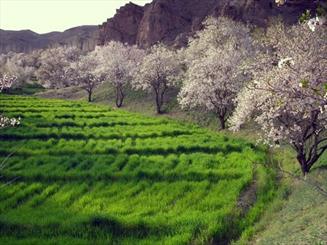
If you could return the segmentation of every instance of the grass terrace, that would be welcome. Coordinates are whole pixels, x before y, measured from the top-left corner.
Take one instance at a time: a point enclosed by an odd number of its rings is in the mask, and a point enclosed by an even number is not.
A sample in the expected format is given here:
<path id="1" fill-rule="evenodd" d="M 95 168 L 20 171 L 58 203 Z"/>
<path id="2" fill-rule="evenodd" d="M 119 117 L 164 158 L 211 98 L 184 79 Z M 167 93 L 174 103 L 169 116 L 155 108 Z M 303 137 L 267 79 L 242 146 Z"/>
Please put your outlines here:
<path id="1" fill-rule="evenodd" d="M 108 107 L 77 102 L 29 97 L 0 95 L 0 111 L 9 117 L 22 117 L 20 127 L 0 129 L 0 160 L 5 167 L 1 170 L 0 215 L 0 244 L 7 244 L 138 244 L 202 244 L 210 242 L 227 243 L 248 231 L 264 209 L 264 205 L 272 199 L 275 193 L 275 174 L 271 169 L 264 167 L 267 161 L 265 148 L 240 140 L 232 139 L 192 124 L 183 124 L 166 118 L 142 116 L 138 114 L 112 109 Z M 251 193 L 255 193 L 255 198 L 251 197 Z"/>

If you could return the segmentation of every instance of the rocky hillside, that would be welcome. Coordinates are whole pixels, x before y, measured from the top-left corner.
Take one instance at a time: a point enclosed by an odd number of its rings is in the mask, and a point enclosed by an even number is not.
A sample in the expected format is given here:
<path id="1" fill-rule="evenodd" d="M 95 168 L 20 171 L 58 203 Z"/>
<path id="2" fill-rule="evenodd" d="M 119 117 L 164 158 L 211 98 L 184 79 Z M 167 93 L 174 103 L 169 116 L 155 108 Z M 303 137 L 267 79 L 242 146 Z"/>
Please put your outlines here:
<path id="1" fill-rule="evenodd" d="M 289 23 L 294 23 L 305 9 L 312 9 L 314 0 L 290 0 L 282 7 L 278 7 L 273 0 L 153 0 L 153 2 L 142 7 L 130 2 L 130 3 L 118 9 L 114 17 L 109 19 L 101 25 L 97 26 L 82 26 L 69 29 L 63 32 L 53 32 L 45 34 L 38 34 L 29 30 L 17 31 L 10 31 L 0 30 L 0 53 L 6 53 L 10 51 L 21 52 L 28 52 L 35 49 L 62 45 L 77 46 L 84 50 L 91 50 L 98 44 L 102 45 L 111 40 L 115 40 L 130 44 L 136 44 L 142 47 L 147 47 L 159 41 L 172 45 L 180 46 L 185 45 L 188 36 L 201 28 L 201 23 L 207 16 L 211 15 L 215 16 L 226 15 L 241 21 L 258 25 L 264 26 L 270 17 L 280 15 Z"/>
<path id="2" fill-rule="evenodd" d="M 6 53 L 10 51 L 19 52 L 29 52 L 35 49 L 58 46 L 59 45 L 76 46 L 84 50 L 92 50 L 97 43 L 98 35 L 98 30 L 97 26 L 79 26 L 67 30 L 63 32 L 52 32 L 44 34 L 39 34 L 29 30 L 16 31 L 12 31 L 0 30 L 0 53 Z"/>
<path id="3" fill-rule="evenodd" d="M 114 17 L 109 19 L 99 26 L 99 44 L 104 44 L 111 40 L 121 41 L 125 43 L 136 44 L 142 47 L 147 47 L 159 41 L 169 44 L 184 45 L 188 36 L 201 28 L 201 22 L 209 15 L 217 16 L 226 15 L 238 20 L 262 26 L 265 25 L 270 17 L 280 15 L 289 23 L 294 23 L 305 9 L 309 9 L 313 7 L 313 0 L 290 1 L 282 7 L 278 7 L 273 0 L 176 0 L 155 0 L 151 3 L 147 4 L 143 7 L 130 3 L 120 8 Z"/>

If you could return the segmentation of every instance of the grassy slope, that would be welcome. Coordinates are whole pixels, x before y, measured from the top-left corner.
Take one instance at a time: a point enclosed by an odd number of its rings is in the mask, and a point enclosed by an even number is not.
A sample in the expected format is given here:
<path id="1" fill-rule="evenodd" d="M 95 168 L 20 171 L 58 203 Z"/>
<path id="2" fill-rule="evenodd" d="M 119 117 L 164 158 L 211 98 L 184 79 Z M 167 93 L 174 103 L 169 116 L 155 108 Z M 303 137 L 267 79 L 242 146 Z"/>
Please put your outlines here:
<path id="1" fill-rule="evenodd" d="M 24 84 L 24 86 L 20 86 L 15 88 L 11 88 L 10 91 L 7 91 L 11 94 L 22 95 L 32 95 L 36 93 L 39 93 L 44 92 L 45 89 L 41 86 L 33 82 L 29 82 L 29 83 Z"/>
<path id="2" fill-rule="evenodd" d="M 280 210 L 274 210 L 277 212 L 265 216 L 262 220 L 262 225 L 265 224 L 262 230 L 257 233 L 253 240 L 253 243 L 258 244 L 322 244 L 327 244 L 327 206 L 326 197 L 323 196 L 311 186 L 304 182 L 299 180 L 294 180 L 290 183 L 292 191 L 291 195 L 279 205 L 276 205 L 275 209 L 280 206 Z M 311 174 L 310 179 L 321 180 L 320 185 L 326 188 L 327 186 L 327 171 L 316 171 Z"/>
<path id="3" fill-rule="evenodd" d="M 2 172 L 1 181 L 15 179 L 15 183 L 3 189 L 0 195 L 0 243 L 16 244 L 73 243 L 80 244 L 94 242 L 104 243 L 113 242 L 129 244 L 145 243 L 185 244 L 191 242 L 201 244 L 210 241 L 222 242 L 237 236 L 243 230 L 250 226 L 274 193 L 274 185 L 259 179 L 271 179 L 273 173 L 263 165 L 266 153 L 258 148 L 256 152 L 251 149 L 253 145 L 241 140 L 234 140 L 190 124 L 182 124 L 163 118 L 146 117 L 117 110 L 110 110 L 105 106 L 97 106 L 84 103 L 53 100 L 41 100 L 28 97 L 16 97 L 0 96 L 0 108 L 10 117 L 22 116 L 22 125 L 18 128 L 2 129 L 0 133 L 0 161 L 4 160 L 11 150 L 19 146 L 15 154 L 6 161 L 7 167 Z M 255 174 L 258 198 L 248 214 L 242 214 L 242 208 L 237 205 L 237 200 L 242 190 L 251 184 Z M 253 168 L 253 162 L 258 164 Z"/>
<path id="4" fill-rule="evenodd" d="M 167 113 L 159 116 L 164 116 L 186 122 L 194 122 L 212 129 L 217 129 L 217 120 L 209 113 L 204 113 L 200 110 L 191 112 L 183 111 L 179 108 L 176 97 L 178 91 L 170 90 L 167 93 L 167 99 L 164 108 Z M 140 91 L 134 91 L 127 88 L 126 95 L 122 109 L 133 112 L 141 113 L 141 114 L 149 116 L 158 116 L 155 111 L 155 105 L 153 96 L 151 94 Z M 78 100 L 82 100 L 86 101 L 86 92 L 78 88 L 67 88 L 63 89 L 58 89 L 42 92 L 37 95 L 47 98 L 57 98 Z M 103 84 L 95 90 L 93 97 L 94 103 L 98 103 L 108 105 L 115 108 L 115 93 L 108 84 Z"/>
<path id="5" fill-rule="evenodd" d="M 327 198 L 319 193 L 311 184 L 314 183 L 327 190 L 327 154 L 326 152 L 308 178 L 307 182 L 295 178 L 285 173 L 280 173 L 279 195 L 273 203 L 267 209 L 265 214 L 255 227 L 245 232 L 238 243 L 243 244 L 317 244 L 323 245 L 327 244 Z M 192 121 L 213 129 L 217 128 L 215 118 L 209 115 L 209 120 L 204 118 L 208 118 L 208 114 L 202 114 L 196 112 L 191 115 L 180 110 L 177 105 L 176 101 L 173 100 L 168 107 L 168 114 L 165 116 L 176 118 L 183 121 Z M 128 91 L 125 109 L 142 113 L 148 115 L 155 115 L 152 97 L 139 92 Z M 272 154 L 278 161 L 282 168 L 298 177 L 301 177 L 297 164 L 295 160 L 293 151 L 287 147 L 283 147 Z M 108 85 L 104 85 L 95 92 L 95 102 L 113 105 L 114 98 L 114 94 Z M 242 137 L 254 141 L 257 137 L 257 130 L 253 127 L 236 134 L 235 137 Z M 77 98 L 82 99 L 87 98 L 82 91 Z M 64 98 L 70 97 L 69 93 L 62 92 Z M 230 135 L 230 132 L 225 133 Z"/>
<path id="6" fill-rule="evenodd" d="M 264 215 L 256 224 L 250 234 L 243 234 L 243 237 L 235 244 L 280 244 L 309 245 L 313 244 L 320 245 L 327 245 L 327 196 L 319 191 L 317 187 L 327 190 L 327 153 L 322 157 L 305 181 L 303 179 L 299 170 L 293 154 L 291 150 L 286 148 L 274 152 L 274 156 L 278 161 L 277 165 L 281 165 L 283 172 L 280 172 L 280 182 L 279 193 L 275 199 L 268 207 Z M 254 237 L 248 236 L 254 234 Z"/>

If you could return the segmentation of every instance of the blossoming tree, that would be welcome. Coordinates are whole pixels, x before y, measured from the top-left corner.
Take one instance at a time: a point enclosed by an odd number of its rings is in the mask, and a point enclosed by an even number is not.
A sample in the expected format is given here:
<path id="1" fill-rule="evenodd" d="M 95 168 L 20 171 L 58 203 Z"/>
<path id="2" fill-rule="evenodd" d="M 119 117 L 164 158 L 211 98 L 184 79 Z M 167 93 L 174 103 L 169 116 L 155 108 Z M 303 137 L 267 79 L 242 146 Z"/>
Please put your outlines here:
<path id="1" fill-rule="evenodd" d="M 132 86 L 136 89 L 140 89 L 146 91 L 152 91 L 155 96 L 156 110 L 158 114 L 163 113 L 163 106 L 166 92 L 168 88 L 176 85 L 179 81 L 182 69 L 181 63 L 178 55 L 176 51 L 171 50 L 161 44 L 157 44 L 150 48 L 141 63 L 138 67 L 138 69 L 132 82 Z"/>
<path id="2" fill-rule="evenodd" d="M 38 68 L 40 64 L 39 55 L 40 57 L 40 50 L 36 50 L 30 53 L 16 53 L 10 52 L 2 57 L 3 60 L 0 65 L 0 69 L 4 72 L 10 74 L 15 74 L 16 79 L 17 78 L 15 82 L 15 86 L 20 86 L 24 83 L 30 81 L 35 75 L 35 73 Z"/>
<path id="3" fill-rule="evenodd" d="M 42 52 L 40 57 L 41 63 L 39 68 L 37 71 L 37 75 L 42 84 L 46 87 L 53 88 L 57 88 L 69 86 L 69 81 L 67 81 L 67 77 L 65 73 L 67 69 L 70 65 L 70 63 L 77 61 L 81 53 L 81 52 L 78 48 L 68 47 L 58 47 L 54 48 L 46 49 Z"/>
<path id="4" fill-rule="evenodd" d="M 1 92 L 6 89 L 10 88 L 17 79 L 15 76 L 11 76 L 6 74 L 0 74 L 0 92 Z M 0 115 L 0 128 L 2 128 L 10 126 L 14 126 L 19 125 L 20 121 L 20 119 L 12 118 L 8 118 L 1 114 Z"/>
<path id="5" fill-rule="evenodd" d="M 203 31 L 198 32 L 196 37 L 190 40 L 189 45 L 185 52 L 187 70 L 183 86 L 179 94 L 178 99 L 182 108 L 191 108 L 201 106 L 214 113 L 218 118 L 222 129 L 225 129 L 227 119 L 234 107 L 234 99 L 242 87 L 246 77 L 241 65 L 250 57 L 253 50 L 252 40 L 250 36 L 249 29 L 242 24 L 226 18 L 214 19 L 216 18 L 210 18 L 205 21 L 205 27 Z"/>
<path id="6" fill-rule="evenodd" d="M 96 51 L 98 59 L 100 64 L 97 70 L 98 75 L 103 76 L 113 85 L 116 91 L 116 107 L 122 107 L 125 96 L 124 89 L 131 81 L 135 72 L 136 66 L 137 68 L 137 63 L 141 61 L 144 56 L 144 50 L 139 49 L 135 46 L 131 46 L 125 45 L 119 42 L 111 41 L 105 46 L 101 47 L 97 47 Z"/>
<path id="7" fill-rule="evenodd" d="M 327 149 L 327 84 L 326 80 L 327 74 L 327 34 L 325 28 L 317 28 L 314 32 L 305 24 L 287 28 L 281 24 L 268 28 L 266 42 L 274 54 L 263 54 L 256 64 L 256 69 L 253 70 L 255 80 L 245 88 L 238 96 L 238 105 L 231 121 L 233 128 L 237 130 L 251 115 L 262 128 L 265 142 L 272 145 L 284 141 L 289 142 L 295 150 L 303 175 L 306 175 L 319 158 Z"/>
<path id="8" fill-rule="evenodd" d="M 73 85 L 78 86 L 87 92 L 88 96 L 88 102 L 92 102 L 92 96 L 94 89 L 102 82 L 102 77 L 97 75 L 95 71 L 99 63 L 95 53 L 91 52 L 86 55 L 81 56 L 74 62 L 70 63 L 70 66 L 66 68 L 64 77 L 65 77 L 67 81 L 70 81 L 69 85 Z"/>

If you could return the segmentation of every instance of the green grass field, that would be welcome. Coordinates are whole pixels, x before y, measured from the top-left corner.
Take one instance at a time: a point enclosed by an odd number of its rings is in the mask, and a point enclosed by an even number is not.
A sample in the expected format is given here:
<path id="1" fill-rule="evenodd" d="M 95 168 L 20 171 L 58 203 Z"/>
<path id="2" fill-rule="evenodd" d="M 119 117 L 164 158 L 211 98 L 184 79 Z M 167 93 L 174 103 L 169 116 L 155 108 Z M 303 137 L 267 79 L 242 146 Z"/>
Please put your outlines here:
<path id="1" fill-rule="evenodd" d="M 238 237 L 251 228 L 275 193 L 274 171 L 265 167 L 266 153 L 264 147 L 258 147 L 244 140 L 235 140 L 191 124 L 183 124 L 166 118 L 142 116 L 138 114 L 112 109 L 108 107 L 78 102 L 1 95 L 0 100 L 0 111 L 11 117 L 21 117 L 22 125 L 18 127 L 1 129 L 0 134 L 0 161 L 6 166 L 1 170 L 0 215 L 0 244 L 196 244 L 215 243 L 224 244 Z M 255 188 L 256 198 L 243 205 L 249 188 Z"/>

